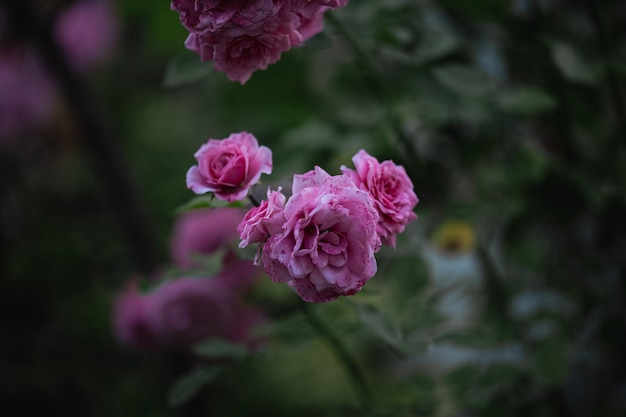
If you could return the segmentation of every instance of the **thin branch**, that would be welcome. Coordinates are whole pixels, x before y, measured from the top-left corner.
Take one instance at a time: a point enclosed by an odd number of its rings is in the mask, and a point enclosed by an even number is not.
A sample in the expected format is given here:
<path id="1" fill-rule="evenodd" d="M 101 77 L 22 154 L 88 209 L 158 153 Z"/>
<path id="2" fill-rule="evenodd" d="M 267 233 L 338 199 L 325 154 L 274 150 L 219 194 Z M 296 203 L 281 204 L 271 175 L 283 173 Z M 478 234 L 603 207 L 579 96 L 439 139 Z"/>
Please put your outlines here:
<path id="1" fill-rule="evenodd" d="M 314 313 L 309 305 L 305 302 L 301 302 L 301 308 L 308 322 L 317 333 L 328 345 L 333 351 L 337 358 L 343 365 L 353 383 L 362 403 L 366 406 L 371 406 L 374 400 L 373 393 L 369 386 L 363 373 L 355 360 L 342 342 L 320 318 Z"/>

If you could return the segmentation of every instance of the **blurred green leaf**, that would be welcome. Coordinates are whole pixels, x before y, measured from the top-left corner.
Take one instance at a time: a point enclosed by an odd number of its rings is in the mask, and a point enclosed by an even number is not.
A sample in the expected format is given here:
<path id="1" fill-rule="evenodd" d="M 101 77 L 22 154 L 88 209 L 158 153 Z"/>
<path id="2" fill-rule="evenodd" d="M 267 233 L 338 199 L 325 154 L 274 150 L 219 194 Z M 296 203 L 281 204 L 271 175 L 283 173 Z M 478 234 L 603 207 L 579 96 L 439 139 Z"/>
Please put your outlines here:
<path id="1" fill-rule="evenodd" d="M 554 385 L 558 384 L 564 381 L 569 371 L 569 360 L 566 347 L 560 340 L 549 340 L 541 343 L 532 350 L 531 357 L 531 365 L 534 372 L 540 380 L 547 384 Z"/>
<path id="2" fill-rule="evenodd" d="M 597 81 L 597 77 L 592 66 L 587 62 L 575 48 L 567 43 L 555 41 L 551 43 L 552 57 L 556 65 L 565 77 L 570 81 L 582 84 L 592 85 Z"/>
<path id="3" fill-rule="evenodd" d="M 192 350 L 196 355 L 204 357 L 211 357 L 228 358 L 234 360 L 240 360 L 247 356 L 249 352 L 245 346 L 227 341 L 219 338 L 214 338 L 200 343 L 193 346 Z"/>
<path id="4" fill-rule="evenodd" d="M 352 304 L 356 311 L 360 320 L 373 334 L 392 346 L 398 349 L 401 347 L 403 341 L 403 337 L 399 328 L 391 323 L 388 318 L 379 311 L 369 306 L 367 306 Z"/>
<path id="5" fill-rule="evenodd" d="M 212 71 L 212 64 L 208 62 L 202 62 L 197 54 L 190 51 L 185 51 L 180 53 L 167 64 L 164 74 L 163 83 L 164 87 L 178 87 L 196 82 L 206 77 Z"/>
<path id="6" fill-rule="evenodd" d="M 324 50 L 330 48 L 333 44 L 332 40 L 326 33 L 322 32 L 305 41 L 302 47 L 310 50 L 317 51 Z"/>
<path id="7" fill-rule="evenodd" d="M 423 64 L 437 60 L 446 56 L 455 51 L 459 47 L 459 43 L 456 38 L 448 34 L 440 33 L 427 37 L 417 48 L 414 56 L 416 62 Z"/>
<path id="8" fill-rule="evenodd" d="M 438 82 L 451 91 L 463 96 L 476 97 L 484 96 L 493 92 L 496 88 L 496 81 L 484 72 L 474 67 L 454 64 L 454 65 L 439 66 L 432 70 L 433 75 Z"/>
<path id="9" fill-rule="evenodd" d="M 215 365 L 208 367 L 200 367 L 195 369 L 184 375 L 174 382 L 169 391 L 167 396 L 168 404 L 173 407 L 178 407 L 186 403 L 198 393 L 203 386 L 213 381 L 223 372 L 228 368 L 221 365 Z"/>
<path id="10" fill-rule="evenodd" d="M 498 103 L 504 110 L 512 113 L 526 116 L 530 116 L 548 112 L 552 110 L 556 107 L 556 102 L 553 97 L 543 90 L 536 87 L 521 87 L 504 94 L 499 98 Z"/>

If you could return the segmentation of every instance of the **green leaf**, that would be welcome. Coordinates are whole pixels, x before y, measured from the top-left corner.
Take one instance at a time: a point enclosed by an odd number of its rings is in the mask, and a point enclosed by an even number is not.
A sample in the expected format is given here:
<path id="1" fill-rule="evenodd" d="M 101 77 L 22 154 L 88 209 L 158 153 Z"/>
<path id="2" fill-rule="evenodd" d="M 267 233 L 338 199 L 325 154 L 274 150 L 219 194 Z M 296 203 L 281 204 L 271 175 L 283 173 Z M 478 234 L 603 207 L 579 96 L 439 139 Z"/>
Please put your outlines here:
<path id="1" fill-rule="evenodd" d="M 174 209 L 174 214 L 179 214 L 183 212 L 195 209 L 206 208 L 233 207 L 241 208 L 245 205 L 240 201 L 235 201 L 231 203 L 221 200 L 215 198 L 213 193 L 208 193 L 193 198 L 186 203 Z"/>
<path id="2" fill-rule="evenodd" d="M 496 81 L 484 72 L 474 67 L 459 65 L 447 65 L 434 68 L 432 72 L 436 80 L 449 90 L 462 96 L 475 97 L 483 96 L 493 92 L 496 88 Z"/>
<path id="3" fill-rule="evenodd" d="M 541 89 L 534 87 L 521 87 L 503 95 L 499 98 L 498 103 L 504 110 L 516 114 L 528 116 L 535 115 L 548 112 L 552 110 L 556 107 L 556 102 L 551 96 Z"/>
<path id="4" fill-rule="evenodd" d="M 197 355 L 205 357 L 212 357 L 227 358 L 235 360 L 240 360 L 247 356 L 249 352 L 245 346 L 217 338 L 214 338 L 207 341 L 197 344 L 192 347 L 192 351 Z"/>
<path id="5" fill-rule="evenodd" d="M 552 57 L 556 65 L 565 77 L 570 81 L 582 84 L 592 85 L 597 81 L 597 77 L 591 65 L 570 45 L 563 42 L 555 42 L 557 41 L 551 43 Z"/>
<path id="6" fill-rule="evenodd" d="M 173 407 L 178 407 L 184 404 L 196 395 L 202 387 L 216 379 L 221 373 L 227 369 L 225 366 L 219 365 L 197 368 L 184 375 L 174 382 L 167 395 L 168 404 Z"/>
<path id="7" fill-rule="evenodd" d="M 451 53 L 459 47 L 459 43 L 454 36 L 443 34 L 438 34 L 434 36 L 427 37 L 418 47 L 415 52 L 415 62 L 422 64 L 434 61 L 438 59 L 442 58 Z"/>
<path id="8" fill-rule="evenodd" d="M 186 203 L 174 209 L 174 213 L 177 214 L 187 211 L 200 208 L 206 208 L 210 207 L 214 199 L 214 195 L 211 193 L 199 196 L 193 198 Z"/>
<path id="9" fill-rule="evenodd" d="M 196 54 L 190 51 L 184 51 L 179 54 L 169 62 L 165 69 L 163 83 L 164 87 L 176 87 L 193 83 L 198 81 L 207 76 L 211 71 L 212 67 L 211 63 L 201 62 L 200 57 Z"/>

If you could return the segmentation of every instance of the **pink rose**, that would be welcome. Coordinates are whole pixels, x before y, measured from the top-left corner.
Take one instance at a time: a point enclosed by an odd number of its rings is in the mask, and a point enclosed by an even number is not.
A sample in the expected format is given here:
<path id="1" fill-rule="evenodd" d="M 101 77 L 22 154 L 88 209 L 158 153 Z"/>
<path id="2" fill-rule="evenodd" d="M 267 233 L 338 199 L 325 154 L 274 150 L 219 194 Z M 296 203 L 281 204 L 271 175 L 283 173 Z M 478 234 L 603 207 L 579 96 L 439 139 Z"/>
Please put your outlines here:
<path id="1" fill-rule="evenodd" d="M 262 173 L 270 174 L 272 170 L 272 154 L 270 149 L 264 146 L 259 147 L 257 140 L 252 134 L 245 132 L 231 134 L 228 138 L 220 140 L 211 139 L 198 150 L 194 155 L 199 164 L 190 168 L 187 173 L 186 179 L 187 187 L 197 194 L 201 194 L 212 191 L 217 198 L 230 202 L 244 199 L 252 185 L 258 181 Z"/>
<path id="2" fill-rule="evenodd" d="M 378 215 L 367 192 L 360 190 L 347 176 L 331 176 L 321 168 L 317 167 L 313 170 L 301 175 L 294 175 L 293 193 L 284 207 L 285 222 L 280 233 L 271 235 L 262 247 L 262 262 L 266 271 L 275 282 L 287 282 L 307 302 L 323 302 L 335 299 L 339 296 L 355 294 L 376 272 L 377 266 L 374 254 L 380 247 L 380 240 L 376 232 Z"/>
<path id="3" fill-rule="evenodd" d="M 259 310 L 245 302 L 243 298 L 245 292 L 260 277 L 259 268 L 254 266 L 251 261 L 240 261 L 226 266 L 222 272 L 213 278 L 182 278 L 165 282 L 151 292 L 144 294 L 139 293 L 136 282 L 132 283 L 118 297 L 113 310 L 114 330 L 119 341 L 128 346 L 138 348 L 183 347 L 213 337 L 253 346 L 257 343 L 252 333 L 253 328 L 264 321 L 264 316 Z"/>
<path id="4" fill-rule="evenodd" d="M 202 33 L 215 31 L 228 24 L 240 7 L 248 1 L 246 0 L 173 0 L 170 5 L 171 9 L 179 13 L 181 22 L 191 33 Z"/>
<path id="5" fill-rule="evenodd" d="M 215 69 L 225 73 L 228 79 L 245 84 L 256 70 L 265 70 L 269 65 L 278 61 L 282 53 L 290 48 L 294 40 L 299 38 L 296 33 L 264 32 L 254 35 L 237 31 L 227 36 L 221 36 L 218 42 L 213 44 L 213 59 Z M 205 57 L 209 54 L 203 51 L 201 55 Z"/>
<path id="6" fill-rule="evenodd" d="M 112 6 L 107 0 L 82 0 L 73 4 L 67 9 L 62 11 L 56 23 L 55 34 L 61 46 L 74 66 L 80 70 L 102 63 L 111 56 L 117 43 L 118 33 L 118 23 Z"/>
<path id="7" fill-rule="evenodd" d="M 349 0 L 292 0 L 292 12 L 299 14 L 308 18 L 312 18 L 312 17 L 320 12 L 320 9 L 335 9 L 345 7 L 349 2 Z"/>
<path id="8" fill-rule="evenodd" d="M 355 165 L 356 171 L 349 169 L 345 165 L 341 167 L 342 172 L 349 177 L 362 189 L 370 193 L 380 217 L 378 232 L 383 242 L 395 248 L 396 235 L 404 231 L 407 224 L 416 219 L 417 215 L 412 211 L 419 201 L 413 189 L 413 185 L 404 168 L 388 160 L 381 163 L 362 149 L 352 159 Z"/>
<path id="9" fill-rule="evenodd" d="M 181 268 L 190 268 L 194 266 L 193 255 L 202 254 L 211 254 L 221 248 L 229 248 L 233 240 L 238 236 L 237 227 L 246 213 L 243 209 L 225 207 L 219 208 L 196 209 L 182 213 L 177 219 L 170 238 L 170 251 L 173 262 Z"/>

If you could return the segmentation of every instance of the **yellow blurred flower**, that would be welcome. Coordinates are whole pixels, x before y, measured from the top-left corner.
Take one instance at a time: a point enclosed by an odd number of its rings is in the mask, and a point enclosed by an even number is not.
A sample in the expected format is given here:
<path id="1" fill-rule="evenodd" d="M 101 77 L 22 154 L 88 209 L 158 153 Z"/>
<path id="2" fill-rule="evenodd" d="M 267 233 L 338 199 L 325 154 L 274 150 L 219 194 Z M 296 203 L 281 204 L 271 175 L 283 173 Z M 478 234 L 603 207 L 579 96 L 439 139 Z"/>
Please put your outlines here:
<path id="1" fill-rule="evenodd" d="M 456 220 L 447 221 L 436 230 L 433 236 L 433 242 L 435 247 L 440 250 L 453 253 L 462 253 L 471 251 L 474 247 L 475 243 L 475 232 L 473 227 L 468 223 Z"/>

